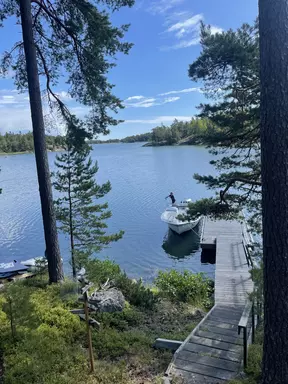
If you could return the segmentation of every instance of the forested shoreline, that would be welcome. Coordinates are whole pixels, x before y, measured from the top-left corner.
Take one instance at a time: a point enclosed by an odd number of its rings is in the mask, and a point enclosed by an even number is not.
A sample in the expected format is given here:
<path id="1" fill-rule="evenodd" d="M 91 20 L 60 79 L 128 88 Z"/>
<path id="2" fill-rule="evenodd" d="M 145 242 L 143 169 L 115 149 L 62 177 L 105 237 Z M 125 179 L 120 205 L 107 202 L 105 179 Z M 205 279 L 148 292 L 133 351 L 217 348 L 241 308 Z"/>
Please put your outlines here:
<path id="1" fill-rule="evenodd" d="M 165 125 L 163 124 L 154 128 L 149 132 L 126 137 L 122 139 L 95 140 L 91 140 L 90 143 L 95 144 L 124 143 L 145 142 L 145 146 L 160 146 L 183 145 L 195 145 L 204 144 L 206 135 L 212 130 L 212 125 L 209 119 L 195 118 L 191 118 L 191 121 L 180 121 L 176 119 L 174 121 L 171 125 Z"/>
<path id="2" fill-rule="evenodd" d="M 0 134 L 0 153 L 5 154 L 22 153 L 33 152 L 34 150 L 33 134 L 30 132 L 24 134 L 20 132 L 18 133 L 11 133 Z M 59 149 L 63 148 L 65 137 L 58 135 L 59 136 L 46 135 L 46 139 L 47 149 L 53 151 L 59 150 Z"/>
<path id="3" fill-rule="evenodd" d="M 209 121 L 208 119 L 193 118 L 188 122 L 175 120 L 170 126 L 163 125 L 156 127 L 150 132 L 128 136 L 122 139 L 97 140 L 97 139 L 87 141 L 90 144 L 128 143 L 147 143 L 143 146 L 159 146 L 182 145 L 196 145 L 203 144 L 205 136 L 210 128 Z M 33 135 L 32 132 L 24 133 L 14 133 L 10 132 L 3 135 L 0 134 L 0 154 L 30 153 L 34 151 Z M 46 142 L 48 150 L 52 151 L 56 151 L 64 148 L 65 140 L 64 136 L 60 136 L 46 135 Z"/>
<path id="4" fill-rule="evenodd" d="M 144 146 L 160 146 L 183 145 L 196 145 L 203 144 L 208 131 L 212 128 L 211 124 L 208 119 L 193 118 L 189 121 L 180 121 L 176 119 L 174 121 L 170 126 L 161 125 L 152 129 L 151 140 Z"/>

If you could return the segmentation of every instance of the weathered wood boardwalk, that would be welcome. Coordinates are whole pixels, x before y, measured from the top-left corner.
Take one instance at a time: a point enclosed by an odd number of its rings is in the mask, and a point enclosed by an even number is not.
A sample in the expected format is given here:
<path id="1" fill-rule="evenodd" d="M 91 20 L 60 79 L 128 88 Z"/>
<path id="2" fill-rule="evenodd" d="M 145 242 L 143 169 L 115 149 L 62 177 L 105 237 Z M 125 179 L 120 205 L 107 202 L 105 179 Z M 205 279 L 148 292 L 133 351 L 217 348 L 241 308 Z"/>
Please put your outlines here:
<path id="1" fill-rule="evenodd" d="M 167 383 L 174 376 L 182 376 L 186 384 L 211 384 L 222 383 L 235 377 L 240 370 L 243 356 L 243 342 L 242 337 L 238 335 L 238 324 L 242 315 L 248 295 L 253 289 L 253 284 L 250 277 L 249 269 L 242 240 L 242 228 L 241 223 L 234 221 L 215 221 L 205 220 L 203 227 L 201 239 L 201 245 L 203 249 L 216 249 L 215 290 L 215 305 L 211 310 L 182 344 L 175 353 L 172 361 L 166 373 Z"/>

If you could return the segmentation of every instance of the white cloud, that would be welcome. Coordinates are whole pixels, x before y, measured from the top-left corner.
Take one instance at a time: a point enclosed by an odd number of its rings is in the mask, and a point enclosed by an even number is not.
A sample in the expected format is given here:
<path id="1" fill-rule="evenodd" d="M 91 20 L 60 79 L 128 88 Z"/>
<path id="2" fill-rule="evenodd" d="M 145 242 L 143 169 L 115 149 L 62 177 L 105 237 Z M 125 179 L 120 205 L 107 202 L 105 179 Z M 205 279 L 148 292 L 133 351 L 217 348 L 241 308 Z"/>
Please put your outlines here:
<path id="1" fill-rule="evenodd" d="M 176 34 L 174 35 L 179 39 L 183 38 L 184 36 L 188 34 L 190 35 L 196 33 L 199 35 L 200 22 L 203 20 L 203 15 L 199 14 L 197 14 L 185 20 L 171 25 L 166 31 L 166 32 L 171 33 L 171 32 Z"/>
<path id="2" fill-rule="evenodd" d="M 178 18 L 174 17 L 173 23 L 171 18 L 169 24 L 168 22 L 169 27 L 164 32 L 166 35 L 171 36 L 179 42 L 168 46 L 161 47 L 161 51 L 173 50 L 182 48 L 186 48 L 194 45 L 198 45 L 200 41 L 200 29 L 201 23 L 204 19 L 203 14 L 198 14 L 191 16 L 187 17 L 187 14 L 180 13 L 177 22 L 174 21 Z M 183 17 L 185 14 L 185 18 Z"/>
<path id="3" fill-rule="evenodd" d="M 140 96 L 135 95 L 137 96 L 128 97 L 126 100 L 126 101 L 139 100 L 143 99 L 146 97 L 139 95 Z"/>
<path id="4" fill-rule="evenodd" d="M 165 98 L 163 102 L 163 103 L 167 103 L 174 102 L 180 99 L 180 97 L 168 97 L 170 98 Z"/>
<path id="5" fill-rule="evenodd" d="M 72 99 L 69 93 L 65 91 L 61 91 L 56 93 L 58 97 L 59 96 L 62 100 L 70 100 Z"/>
<path id="6" fill-rule="evenodd" d="M 1 110 L 0 127 L 0 132 L 3 133 L 10 131 L 18 132 L 21 130 L 30 130 L 32 129 L 30 109 L 28 108 L 12 108 L 6 105 L 7 106 L 2 106 Z"/>
<path id="7" fill-rule="evenodd" d="M 172 123 L 175 119 L 183 121 L 190 121 L 192 117 L 193 116 L 177 116 L 174 115 L 170 116 L 162 116 L 156 117 L 152 119 L 143 119 L 129 120 L 125 120 L 125 123 L 134 124 L 155 124 L 168 123 Z"/>
<path id="8" fill-rule="evenodd" d="M 8 69 L 8 71 L 4 74 L 1 70 L 0 74 L 1 80 L 10 80 L 14 78 L 15 76 L 15 71 L 11 70 L 13 69 Z"/>
<path id="9" fill-rule="evenodd" d="M 154 15 L 159 14 L 164 14 L 171 9 L 178 5 L 182 4 L 185 0 L 155 0 L 148 8 L 147 10 Z"/>
<path id="10" fill-rule="evenodd" d="M 24 106 L 27 105 L 27 99 L 26 101 L 27 94 L 22 93 L 22 94 L 17 93 L 17 90 L 10 89 L 0 89 L 0 105 L 10 104 L 16 106 L 16 105 L 20 105 Z"/>
<path id="11" fill-rule="evenodd" d="M 156 98 L 152 97 L 136 96 L 132 96 L 127 98 L 124 102 L 124 104 L 127 108 L 131 107 L 136 108 L 148 108 L 161 105 L 168 103 L 174 102 L 180 99 L 180 97 Z"/>
<path id="12" fill-rule="evenodd" d="M 211 28 L 211 34 L 214 35 L 218 33 L 222 33 L 223 31 L 223 29 L 219 27 L 215 26 L 212 25 Z"/>
<path id="13" fill-rule="evenodd" d="M 29 97 L 27 93 L 18 93 L 18 91 L 14 89 L 0 89 L 0 132 L 4 133 L 8 131 L 16 132 L 28 130 L 32 129 L 31 117 L 29 101 Z M 45 120 L 50 118 L 54 118 L 47 107 L 47 103 L 45 101 L 45 95 L 43 98 L 43 104 L 44 116 Z M 61 91 L 56 93 L 63 99 L 70 100 L 71 98 L 66 91 Z M 80 111 L 76 111 L 78 116 L 80 116 L 82 111 L 78 110 Z M 57 124 L 59 120 L 55 123 Z"/>
<path id="14" fill-rule="evenodd" d="M 166 51 L 175 50 L 183 48 L 187 48 L 189 47 L 198 45 L 200 43 L 200 39 L 199 37 L 195 37 L 190 40 L 184 40 L 179 43 L 169 46 L 164 46 L 159 49 L 162 51 Z"/>
<path id="15" fill-rule="evenodd" d="M 170 91 L 163 93 L 159 94 L 159 96 L 164 96 L 174 94 L 180 94 L 185 93 L 198 92 L 202 93 L 201 89 L 200 88 L 192 87 L 194 88 L 189 88 L 180 90 L 176 90 Z"/>

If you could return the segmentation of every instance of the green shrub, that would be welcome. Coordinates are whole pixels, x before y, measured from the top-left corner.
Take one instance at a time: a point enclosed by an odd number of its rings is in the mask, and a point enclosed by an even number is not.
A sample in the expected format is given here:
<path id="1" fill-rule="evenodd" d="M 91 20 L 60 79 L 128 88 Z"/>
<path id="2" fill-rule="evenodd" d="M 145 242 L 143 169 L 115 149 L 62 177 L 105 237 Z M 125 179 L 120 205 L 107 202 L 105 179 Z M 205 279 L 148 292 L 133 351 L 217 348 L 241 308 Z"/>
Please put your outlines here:
<path id="1" fill-rule="evenodd" d="M 115 281 L 116 286 L 120 289 L 129 303 L 135 306 L 144 308 L 148 310 L 152 310 L 159 301 L 158 295 L 152 292 L 149 288 L 144 286 L 141 280 L 139 280 L 136 282 L 127 277 L 126 273 L 122 273 Z"/>
<path id="2" fill-rule="evenodd" d="M 28 384 L 52 383 L 55 377 L 55 383 L 64 384 L 68 383 L 72 378 L 70 373 L 75 371 L 75 367 L 79 367 L 85 365 L 87 360 L 83 352 L 76 346 L 66 342 L 60 331 L 47 325 L 42 325 L 36 330 L 27 332 L 24 338 L 11 349 L 4 352 L 5 374 L 5 384 Z"/>
<path id="3" fill-rule="evenodd" d="M 255 344 L 249 345 L 248 356 L 248 360 L 247 367 L 244 372 L 247 374 L 247 378 L 240 380 L 233 380 L 228 384 L 256 384 L 260 383 L 261 379 L 262 360 L 263 352 L 263 328 L 261 327 L 257 329 L 255 336 Z"/>
<path id="4" fill-rule="evenodd" d="M 86 266 L 88 279 L 100 285 L 106 282 L 108 278 L 113 284 L 117 288 L 122 291 L 127 301 L 131 304 L 135 306 L 140 307 L 147 309 L 153 309 L 155 305 L 158 301 L 157 295 L 148 288 L 144 286 L 141 280 L 136 283 L 126 275 L 114 261 L 94 259 L 88 262 Z"/>
<path id="5" fill-rule="evenodd" d="M 110 313 L 102 313 L 94 315 L 94 316 L 101 324 L 104 328 L 110 327 L 122 331 L 127 330 L 131 327 L 135 327 L 141 325 L 144 320 L 143 314 L 136 308 L 130 306 L 125 308 L 122 312 Z"/>
<path id="6" fill-rule="evenodd" d="M 175 270 L 170 270 L 172 271 L 164 272 L 160 271 L 155 281 L 156 286 L 159 288 L 161 295 L 173 301 L 177 300 L 177 301 L 190 303 L 196 305 L 203 304 L 201 305 L 207 306 L 211 305 L 211 300 L 210 300 L 212 292 L 213 291 L 211 281 L 202 274 L 194 274 L 186 270 L 182 273 Z"/>
<path id="7" fill-rule="evenodd" d="M 109 280 L 113 280 L 119 277 L 122 273 L 120 267 L 113 261 L 111 261 L 107 259 L 105 260 L 93 259 L 94 260 L 89 260 L 89 261 L 85 267 L 87 272 L 87 276 L 89 280 L 95 283 L 100 284 L 104 284 L 107 280 L 109 277 Z"/>
<path id="8" fill-rule="evenodd" d="M 262 362 L 262 352 L 263 348 L 262 345 L 256 344 L 252 344 L 249 348 L 248 358 L 248 362 L 247 367 L 245 371 L 248 375 L 256 381 L 260 379 L 261 374 Z"/>
<path id="9" fill-rule="evenodd" d="M 128 331 L 120 332 L 112 328 L 108 328 L 97 333 L 93 333 L 93 346 L 94 350 L 99 358 L 108 358 L 112 360 L 121 357 L 126 354 L 133 354 L 137 353 L 147 346 L 152 347 L 153 339 L 147 336 L 144 332 L 135 330 L 133 331 Z"/>

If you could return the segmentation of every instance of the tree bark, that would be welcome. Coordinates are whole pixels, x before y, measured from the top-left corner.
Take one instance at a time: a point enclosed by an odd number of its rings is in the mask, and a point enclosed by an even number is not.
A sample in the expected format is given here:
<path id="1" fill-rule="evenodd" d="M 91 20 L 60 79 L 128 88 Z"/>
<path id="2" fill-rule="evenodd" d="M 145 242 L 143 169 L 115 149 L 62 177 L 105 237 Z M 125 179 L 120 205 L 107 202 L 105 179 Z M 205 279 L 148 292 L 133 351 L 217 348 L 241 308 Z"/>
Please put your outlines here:
<path id="1" fill-rule="evenodd" d="M 31 0 L 20 0 L 20 6 L 22 29 L 26 63 L 31 113 L 33 129 L 33 133 L 37 170 L 43 220 L 46 246 L 48 262 L 49 279 L 51 283 L 58 282 L 63 279 L 63 272 L 57 232 L 56 221 L 53 203 L 52 191 L 46 145 L 45 132 L 41 96 L 37 64 L 36 51 L 33 36 L 31 9 Z"/>
<path id="2" fill-rule="evenodd" d="M 70 237 L 71 257 L 72 270 L 73 278 L 76 278 L 77 274 L 76 272 L 75 257 L 74 235 L 73 219 L 72 206 L 73 208 L 71 193 L 71 165 L 70 165 L 68 177 L 68 191 L 69 211 L 69 225 Z M 68 150 L 69 159 L 70 161 L 70 150 Z"/>
<path id="3" fill-rule="evenodd" d="M 288 383 L 288 7 L 287 0 L 259 0 L 260 56 L 261 106 L 262 186 L 263 226 L 264 289 L 264 325 L 263 384 L 283 384 Z"/>

